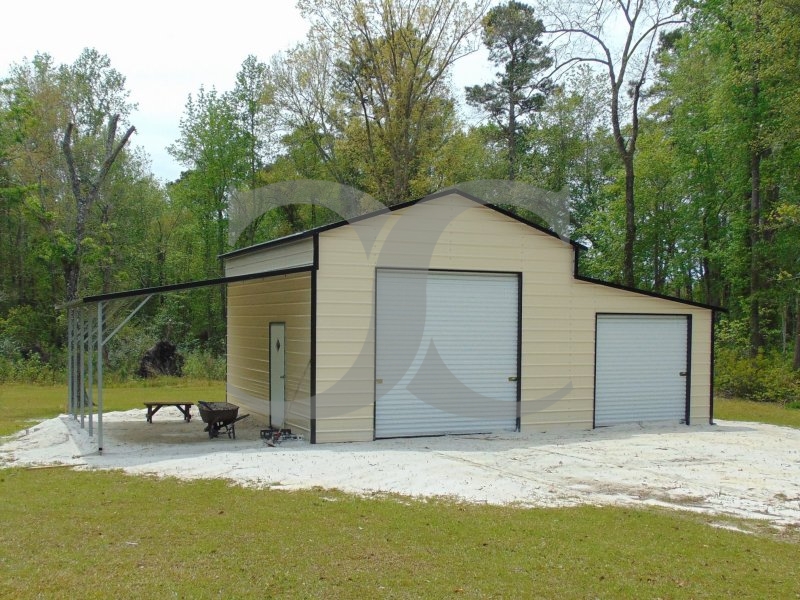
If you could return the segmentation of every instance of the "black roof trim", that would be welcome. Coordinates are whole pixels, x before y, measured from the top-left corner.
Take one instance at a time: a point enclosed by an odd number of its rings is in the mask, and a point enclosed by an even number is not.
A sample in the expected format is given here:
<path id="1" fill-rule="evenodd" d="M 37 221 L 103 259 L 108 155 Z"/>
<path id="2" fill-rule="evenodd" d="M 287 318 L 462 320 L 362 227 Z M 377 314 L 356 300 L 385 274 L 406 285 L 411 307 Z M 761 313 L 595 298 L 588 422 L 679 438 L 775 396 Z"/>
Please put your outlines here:
<path id="1" fill-rule="evenodd" d="M 202 280 L 165 285 L 90 296 L 82 298 L 81 303 L 88 304 L 104 301 L 171 292 L 232 283 L 275 276 L 287 275 L 314 270 L 313 264 L 300 267 L 264 272 Z"/>
<path id="2" fill-rule="evenodd" d="M 272 247 L 291 243 L 311 237 L 324 228 L 330 228 L 330 225 L 326 225 L 285 236 L 238 249 L 218 255 L 218 259 L 227 259 Z M 333 226 L 338 226 L 347 222 L 338 222 Z"/>
<path id="3" fill-rule="evenodd" d="M 219 255 L 219 259 L 227 259 L 277 246 L 299 241 L 326 231 L 399 210 L 449 195 L 456 194 L 495 211 L 557 239 L 561 239 L 577 248 L 585 248 L 581 244 L 570 239 L 565 240 L 553 231 L 530 221 L 516 214 L 461 190 L 456 187 L 452 187 L 426 196 L 422 198 L 383 208 L 346 220 L 338 221 L 256 244 Z"/>
<path id="4" fill-rule="evenodd" d="M 574 275 L 576 280 L 630 292 L 679 303 L 699 308 L 708 309 L 717 312 L 727 313 L 728 309 L 708 304 L 684 299 L 677 297 L 614 283 L 586 276 L 578 275 Z"/>
<path id="5" fill-rule="evenodd" d="M 429 195 L 422 198 L 387 207 L 347 220 L 342 220 L 279 238 L 232 251 L 219 256 L 220 259 L 226 259 L 305 239 L 309 237 L 317 238 L 320 233 L 409 207 L 449 195 L 456 194 L 530 227 L 540 232 L 569 244 L 575 249 L 575 259 L 574 278 L 581 281 L 602 285 L 625 291 L 631 292 L 719 312 L 728 313 L 727 309 L 711 305 L 683 299 L 580 275 L 578 262 L 581 250 L 587 250 L 586 246 L 572 239 L 564 239 L 555 232 L 528 220 L 510 211 L 481 199 L 454 186 Z M 317 247 L 314 252 L 319 252 Z"/>

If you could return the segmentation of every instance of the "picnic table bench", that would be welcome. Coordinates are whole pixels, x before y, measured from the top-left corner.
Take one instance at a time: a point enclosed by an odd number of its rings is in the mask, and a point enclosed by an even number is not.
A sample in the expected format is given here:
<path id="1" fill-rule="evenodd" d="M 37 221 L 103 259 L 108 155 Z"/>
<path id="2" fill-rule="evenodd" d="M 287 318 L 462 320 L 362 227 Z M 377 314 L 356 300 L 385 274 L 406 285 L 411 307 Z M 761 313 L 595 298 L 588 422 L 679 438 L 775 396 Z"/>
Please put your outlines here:
<path id="1" fill-rule="evenodd" d="M 184 416 L 185 422 L 190 422 L 191 418 L 190 408 L 195 404 L 192 402 L 172 402 L 152 401 L 150 402 L 144 402 L 144 404 L 147 408 L 146 418 L 148 423 L 152 423 L 153 416 L 164 406 L 173 406 L 178 408 Z"/>

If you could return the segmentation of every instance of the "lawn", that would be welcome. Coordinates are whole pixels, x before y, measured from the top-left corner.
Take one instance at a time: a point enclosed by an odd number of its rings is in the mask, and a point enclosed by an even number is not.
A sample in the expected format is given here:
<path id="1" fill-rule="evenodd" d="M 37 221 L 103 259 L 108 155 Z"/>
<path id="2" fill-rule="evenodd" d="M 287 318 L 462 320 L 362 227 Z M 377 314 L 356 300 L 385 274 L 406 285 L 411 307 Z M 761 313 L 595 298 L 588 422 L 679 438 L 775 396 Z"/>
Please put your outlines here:
<path id="1" fill-rule="evenodd" d="M 172 378 L 165 378 L 154 382 L 145 380 L 120 386 L 104 386 L 104 412 L 143 408 L 143 401 L 155 399 L 169 401 L 191 400 L 225 401 L 225 383 L 220 381 L 187 380 Z M 0 385 L 0 436 L 9 434 L 24 428 L 32 422 L 54 417 L 66 411 L 67 393 L 65 386 L 48 386 L 13 384 Z"/>
<path id="2" fill-rule="evenodd" d="M 260 598 L 284 596 L 302 598 L 517 598 L 794 598 L 800 591 L 794 570 L 800 557 L 800 544 L 776 535 L 739 533 L 710 527 L 707 517 L 663 511 L 587 507 L 566 509 L 529 509 L 415 501 L 394 498 L 368 499 L 320 490 L 293 493 L 236 488 L 219 481 L 182 482 L 131 477 L 116 473 L 73 472 L 65 469 L 0 470 L 0 517 L 8 525 L 0 530 L 0 597 L 168 598 Z"/>
<path id="3" fill-rule="evenodd" d="M 794 408 L 787 408 L 778 403 L 758 402 L 746 400 L 719 398 L 715 398 L 714 409 L 714 416 L 718 419 L 744 421 L 753 421 L 800 428 L 800 409 Z"/>
<path id="4" fill-rule="evenodd" d="M 81 472 L 57 468 L 0 470 L 0 598 L 135 597 L 160 598 L 260 598 L 286 596 L 305 598 L 799 598 L 800 586 L 794 572 L 800 558 L 800 531 L 775 531 L 761 524 L 666 510 L 586 507 L 555 509 L 500 507 L 391 497 L 363 498 L 326 490 L 288 492 L 246 489 L 218 481 L 184 481 L 129 476 L 116 472 Z M 11 430 L 27 419 L 50 416 L 63 410 L 63 388 L 0 387 L 0 429 Z M 156 389 L 140 386 L 106 390 L 108 411 L 139 407 L 145 397 L 220 399 L 224 392 L 220 384 L 172 385 Z M 735 405 L 718 401 L 718 418 L 726 418 Z"/>

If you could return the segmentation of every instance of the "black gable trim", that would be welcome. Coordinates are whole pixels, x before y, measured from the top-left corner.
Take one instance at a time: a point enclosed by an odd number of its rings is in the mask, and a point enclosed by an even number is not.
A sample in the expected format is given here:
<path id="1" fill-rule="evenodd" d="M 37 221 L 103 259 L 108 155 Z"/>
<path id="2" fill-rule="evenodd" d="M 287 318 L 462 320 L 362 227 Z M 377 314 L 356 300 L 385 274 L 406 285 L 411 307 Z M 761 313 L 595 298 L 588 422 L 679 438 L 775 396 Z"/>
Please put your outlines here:
<path id="1" fill-rule="evenodd" d="M 667 295 L 623 285 L 585 276 L 576 275 L 575 279 L 580 281 L 612 288 L 660 299 L 665 300 L 714 311 L 728 313 L 727 309 L 711 305 Z"/>
<path id="2" fill-rule="evenodd" d="M 573 247 L 575 254 L 573 277 L 577 280 L 670 301 L 719 312 L 728 312 L 725 308 L 683 299 L 580 275 L 579 270 L 579 251 L 587 249 L 584 245 L 571 239 L 564 239 L 552 230 L 545 228 L 501 207 L 495 205 L 462 190 L 456 186 L 429 195 L 419 199 L 410 201 L 375 211 L 347 220 L 340 221 L 273 240 L 268 241 L 220 255 L 220 259 L 226 259 L 290 243 L 319 235 L 320 233 L 406 208 L 450 195 L 457 195 L 495 211 L 507 217 L 549 236 L 569 244 Z"/>
<path id="3" fill-rule="evenodd" d="M 530 221 L 512 212 L 490 203 L 457 188 L 449 188 L 421 198 L 377 210 L 346 220 L 339 221 L 257 244 L 219 255 L 219 259 L 226 259 L 302 240 L 327 231 L 406 208 L 450 195 L 457 195 L 493 210 L 545 234 L 570 244 L 577 248 L 584 248 L 581 244 L 570 239 L 563 239 L 555 232 Z"/>

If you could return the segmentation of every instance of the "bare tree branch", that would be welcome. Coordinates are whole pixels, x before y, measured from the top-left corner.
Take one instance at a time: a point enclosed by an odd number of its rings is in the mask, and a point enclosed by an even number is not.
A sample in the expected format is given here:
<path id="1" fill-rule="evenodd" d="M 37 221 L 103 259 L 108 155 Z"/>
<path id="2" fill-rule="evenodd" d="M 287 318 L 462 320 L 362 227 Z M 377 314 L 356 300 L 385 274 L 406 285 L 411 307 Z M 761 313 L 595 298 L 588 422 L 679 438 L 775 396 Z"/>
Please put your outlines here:
<path id="1" fill-rule="evenodd" d="M 65 260 L 65 274 L 67 286 L 67 301 L 76 300 L 82 260 L 82 248 L 86 233 L 86 226 L 90 208 L 98 198 L 101 188 L 115 160 L 136 129 L 132 125 L 120 140 L 115 143 L 117 124 L 121 115 L 117 114 L 110 117 L 104 145 L 105 153 L 104 159 L 95 177 L 88 182 L 84 178 L 79 172 L 80 168 L 76 165 L 73 147 L 75 127 L 72 122 L 67 125 L 61 146 L 67 165 L 67 169 L 74 198 L 76 203 L 75 240 L 75 255 Z"/>
<path id="2" fill-rule="evenodd" d="M 547 29 L 557 43 L 564 40 L 572 55 L 556 63 L 552 74 L 562 72 L 579 63 L 594 63 L 604 66 L 607 71 L 610 94 L 610 117 L 613 136 L 618 154 L 625 168 L 625 237 L 622 280 L 626 285 L 635 286 L 633 262 L 636 229 L 634 215 L 634 159 L 639 131 L 639 114 L 643 91 L 649 71 L 658 31 L 686 22 L 668 0 L 544 0 L 544 13 L 549 15 L 552 25 Z M 612 30 L 615 17 L 625 25 L 624 42 L 618 51 L 613 43 L 619 32 Z M 629 102 L 622 94 L 623 85 L 628 81 L 629 70 L 636 70 Z M 574 41 L 575 36 L 587 42 L 582 47 Z M 584 52 L 587 47 L 595 47 L 595 51 Z"/>
<path id="3" fill-rule="evenodd" d="M 73 194 L 76 200 L 81 197 L 80 177 L 77 175 L 72 148 L 72 136 L 74 128 L 74 123 L 69 123 L 65 131 L 61 146 L 63 152 L 67 163 L 68 173 Z"/>
<path id="4" fill-rule="evenodd" d="M 134 126 L 130 126 L 121 139 L 112 148 L 108 142 L 113 143 L 116 130 L 116 125 L 119 115 L 115 115 L 112 119 L 112 123 L 109 126 L 109 134 L 107 139 L 106 156 L 96 177 L 93 183 L 93 187 L 97 190 L 101 186 L 117 157 L 132 135 L 136 130 Z"/>

